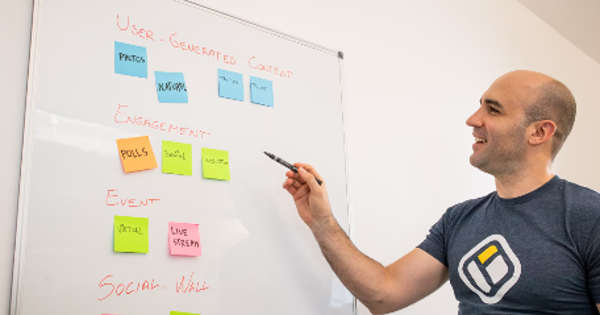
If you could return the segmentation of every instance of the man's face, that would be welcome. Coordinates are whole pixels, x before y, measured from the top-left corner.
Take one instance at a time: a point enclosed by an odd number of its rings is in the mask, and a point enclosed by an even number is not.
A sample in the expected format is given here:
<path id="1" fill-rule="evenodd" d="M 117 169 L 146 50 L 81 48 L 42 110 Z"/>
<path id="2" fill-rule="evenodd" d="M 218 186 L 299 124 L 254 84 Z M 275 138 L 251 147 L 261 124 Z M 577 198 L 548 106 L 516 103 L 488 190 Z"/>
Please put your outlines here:
<path id="1" fill-rule="evenodd" d="M 473 153 L 470 157 L 470 163 L 484 172 L 497 176 L 508 174 L 513 174 L 523 167 L 527 151 L 526 120 L 524 109 L 528 99 L 532 97 L 531 90 L 526 87 L 517 85 L 508 77 L 501 77 L 485 92 L 480 101 L 480 107 L 466 122 L 468 126 L 473 127 L 473 135 L 475 139 L 473 146 Z"/>

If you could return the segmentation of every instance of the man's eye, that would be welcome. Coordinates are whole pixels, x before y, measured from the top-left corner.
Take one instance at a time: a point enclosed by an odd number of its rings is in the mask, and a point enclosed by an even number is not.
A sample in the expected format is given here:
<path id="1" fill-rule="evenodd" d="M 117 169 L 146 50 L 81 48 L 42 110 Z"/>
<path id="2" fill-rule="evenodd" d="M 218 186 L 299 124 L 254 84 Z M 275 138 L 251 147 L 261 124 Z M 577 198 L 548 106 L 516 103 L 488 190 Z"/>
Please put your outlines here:
<path id="1" fill-rule="evenodd" d="M 497 113 L 499 113 L 499 111 L 493 107 L 489 107 L 490 112 Z"/>

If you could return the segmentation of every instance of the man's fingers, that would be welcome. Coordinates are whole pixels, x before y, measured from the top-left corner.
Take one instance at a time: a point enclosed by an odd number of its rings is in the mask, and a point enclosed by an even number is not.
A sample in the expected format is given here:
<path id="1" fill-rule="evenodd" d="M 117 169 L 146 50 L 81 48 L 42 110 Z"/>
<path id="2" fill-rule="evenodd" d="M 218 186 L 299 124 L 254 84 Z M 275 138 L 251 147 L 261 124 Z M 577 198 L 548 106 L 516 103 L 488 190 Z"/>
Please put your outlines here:
<path id="1" fill-rule="evenodd" d="M 320 191 L 320 186 L 317 182 L 314 175 L 311 173 L 307 171 L 302 167 L 300 167 L 298 171 L 300 175 L 308 185 L 310 187 L 311 191 L 316 193 Z"/>
<path id="2" fill-rule="evenodd" d="M 317 178 L 322 179 L 321 175 L 317 172 L 315 168 L 308 164 L 302 163 L 296 163 L 293 165 L 299 168 L 304 168 L 307 172 L 312 174 L 313 176 Z"/>

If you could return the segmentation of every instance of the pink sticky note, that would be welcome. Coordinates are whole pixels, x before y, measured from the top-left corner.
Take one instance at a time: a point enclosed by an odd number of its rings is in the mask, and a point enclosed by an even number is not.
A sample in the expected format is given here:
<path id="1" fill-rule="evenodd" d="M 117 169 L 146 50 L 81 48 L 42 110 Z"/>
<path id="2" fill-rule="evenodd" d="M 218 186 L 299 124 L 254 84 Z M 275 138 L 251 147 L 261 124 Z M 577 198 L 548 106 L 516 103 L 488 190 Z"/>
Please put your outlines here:
<path id="1" fill-rule="evenodd" d="M 200 238 L 199 233 L 199 224 L 181 223 L 169 222 L 169 246 L 171 255 L 184 256 L 200 256 L 201 254 Z"/>

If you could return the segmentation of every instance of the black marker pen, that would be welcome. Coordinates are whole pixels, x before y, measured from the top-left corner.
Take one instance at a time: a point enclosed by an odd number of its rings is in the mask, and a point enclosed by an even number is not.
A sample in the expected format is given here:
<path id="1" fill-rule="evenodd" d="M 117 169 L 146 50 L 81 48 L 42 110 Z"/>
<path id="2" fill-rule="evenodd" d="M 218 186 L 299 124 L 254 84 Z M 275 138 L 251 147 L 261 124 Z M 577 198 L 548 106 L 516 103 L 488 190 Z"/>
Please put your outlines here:
<path id="1" fill-rule="evenodd" d="M 273 154 L 264 151 L 265 154 L 273 160 L 277 162 L 296 173 L 298 173 L 298 169 L 297 167 L 278 157 Z M 316 180 L 319 185 L 321 185 L 323 181 L 315 177 Z"/>

